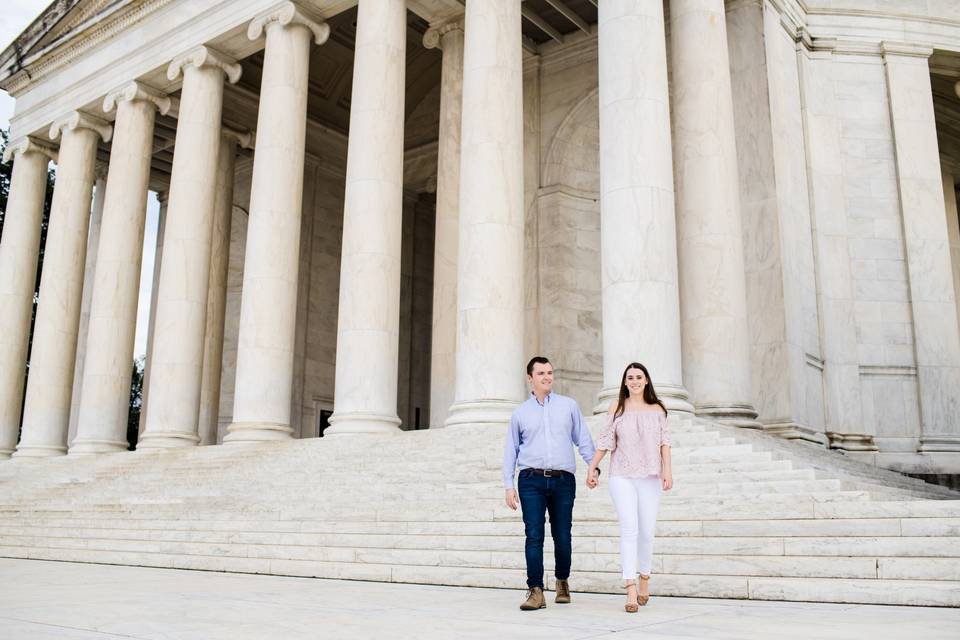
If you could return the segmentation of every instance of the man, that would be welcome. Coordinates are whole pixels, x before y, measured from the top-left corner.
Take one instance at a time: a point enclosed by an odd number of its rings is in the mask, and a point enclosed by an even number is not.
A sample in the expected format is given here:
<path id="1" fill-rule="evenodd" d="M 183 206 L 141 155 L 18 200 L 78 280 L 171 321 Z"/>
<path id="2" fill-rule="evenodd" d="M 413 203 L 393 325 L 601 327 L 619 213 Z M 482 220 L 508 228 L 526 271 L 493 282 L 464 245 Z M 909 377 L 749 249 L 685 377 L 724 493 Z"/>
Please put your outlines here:
<path id="1" fill-rule="evenodd" d="M 571 537 L 572 515 L 576 489 L 574 445 L 588 464 L 596 451 L 578 405 L 573 399 L 552 392 L 553 368 L 547 358 L 537 355 L 527 365 L 528 382 L 531 386 L 531 396 L 513 412 L 506 437 L 502 472 L 507 506 L 514 511 L 521 505 L 526 537 L 525 549 L 528 593 L 521 610 L 536 610 L 546 606 L 543 590 L 543 546 L 545 534 L 545 512 L 549 513 L 555 553 L 556 603 L 569 603 L 571 599 L 568 581 L 571 563 L 572 542 Z M 514 472 L 519 466 L 518 491 L 514 490 Z"/>

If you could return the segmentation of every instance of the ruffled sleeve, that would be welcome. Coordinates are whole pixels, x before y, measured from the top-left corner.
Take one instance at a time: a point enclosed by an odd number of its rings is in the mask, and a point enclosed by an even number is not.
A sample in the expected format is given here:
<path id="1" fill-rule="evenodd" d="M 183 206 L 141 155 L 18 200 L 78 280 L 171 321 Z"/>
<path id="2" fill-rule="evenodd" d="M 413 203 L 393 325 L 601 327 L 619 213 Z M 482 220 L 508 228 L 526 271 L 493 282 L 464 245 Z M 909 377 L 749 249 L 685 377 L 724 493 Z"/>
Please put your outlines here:
<path id="1" fill-rule="evenodd" d="M 660 445 L 672 446 L 671 441 L 671 437 L 666 416 L 663 416 L 660 421 Z"/>
<path id="2" fill-rule="evenodd" d="M 604 426 L 598 437 L 596 445 L 596 449 L 601 449 L 613 452 L 616 448 L 616 421 L 611 413 L 607 413 L 605 419 Z"/>

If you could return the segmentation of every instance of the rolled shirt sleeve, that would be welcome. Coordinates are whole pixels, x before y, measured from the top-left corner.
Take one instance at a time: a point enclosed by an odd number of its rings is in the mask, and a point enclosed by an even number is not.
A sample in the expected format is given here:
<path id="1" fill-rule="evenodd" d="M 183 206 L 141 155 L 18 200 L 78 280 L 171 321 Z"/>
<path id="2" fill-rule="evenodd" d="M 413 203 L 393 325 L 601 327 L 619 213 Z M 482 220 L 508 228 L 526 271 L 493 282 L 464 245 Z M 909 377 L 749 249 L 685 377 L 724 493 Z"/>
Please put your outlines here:
<path id="1" fill-rule="evenodd" d="M 572 402 L 573 406 L 571 410 L 572 426 L 572 431 L 571 436 L 579 451 L 581 456 L 588 466 L 591 462 L 596 450 L 589 430 L 585 423 L 581 410 L 576 402 Z"/>

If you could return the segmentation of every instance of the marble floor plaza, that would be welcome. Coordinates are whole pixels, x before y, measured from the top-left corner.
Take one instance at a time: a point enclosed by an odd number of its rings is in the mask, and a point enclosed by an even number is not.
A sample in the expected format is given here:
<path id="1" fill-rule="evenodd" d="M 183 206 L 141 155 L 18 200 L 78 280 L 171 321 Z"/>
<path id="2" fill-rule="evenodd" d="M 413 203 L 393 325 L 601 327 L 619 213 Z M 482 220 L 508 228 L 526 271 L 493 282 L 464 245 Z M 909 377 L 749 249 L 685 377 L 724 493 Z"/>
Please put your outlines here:
<path id="1" fill-rule="evenodd" d="M 290 640 L 332 638 L 347 640 L 370 638 L 407 639 L 536 639 L 567 640 L 597 638 L 658 640 L 672 639 L 881 640 L 955 640 L 960 637 L 960 609 L 812 603 L 789 603 L 659 597 L 635 615 L 622 612 L 619 596 L 575 593 L 571 606 L 550 605 L 543 611 L 521 612 L 516 606 L 523 592 L 517 590 L 392 584 L 65 563 L 0 559 L 0 635 L 6 640 L 162 640 Z"/>
<path id="2" fill-rule="evenodd" d="M 960 398 L 960 0 L 35 0 L 40 15 L 0 52 L 0 87 L 17 101 L 3 155 L 10 177 L 0 242 L 0 559 L 0 640 L 18 637 L 214 638 L 411 636 L 464 637 L 664 637 L 931 638 L 960 633 L 958 613 L 924 607 L 960 607 L 960 491 Z M 618 612 L 619 528 L 606 490 L 578 493 L 574 517 L 577 606 L 521 617 L 516 610 L 524 581 L 523 522 L 503 504 L 503 439 L 512 411 L 528 394 L 524 365 L 536 353 L 551 358 L 556 392 L 576 399 L 595 438 L 627 362 L 642 361 L 669 413 L 675 487 L 660 503 L 652 591 L 657 604 L 631 619 Z"/>

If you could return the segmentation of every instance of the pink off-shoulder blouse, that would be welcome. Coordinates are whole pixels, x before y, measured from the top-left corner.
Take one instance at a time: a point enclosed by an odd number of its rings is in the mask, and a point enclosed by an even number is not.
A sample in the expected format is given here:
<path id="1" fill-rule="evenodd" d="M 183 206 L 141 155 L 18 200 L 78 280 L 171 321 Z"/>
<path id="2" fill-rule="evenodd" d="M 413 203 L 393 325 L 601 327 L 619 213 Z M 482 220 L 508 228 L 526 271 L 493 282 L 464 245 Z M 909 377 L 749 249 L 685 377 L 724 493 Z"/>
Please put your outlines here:
<path id="1" fill-rule="evenodd" d="M 671 445 L 666 416 L 661 411 L 629 411 L 614 419 L 613 414 L 607 413 L 604 426 L 596 442 L 596 448 L 611 451 L 610 476 L 639 477 L 661 475 L 661 445 Z"/>

